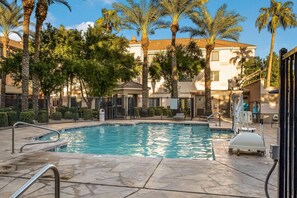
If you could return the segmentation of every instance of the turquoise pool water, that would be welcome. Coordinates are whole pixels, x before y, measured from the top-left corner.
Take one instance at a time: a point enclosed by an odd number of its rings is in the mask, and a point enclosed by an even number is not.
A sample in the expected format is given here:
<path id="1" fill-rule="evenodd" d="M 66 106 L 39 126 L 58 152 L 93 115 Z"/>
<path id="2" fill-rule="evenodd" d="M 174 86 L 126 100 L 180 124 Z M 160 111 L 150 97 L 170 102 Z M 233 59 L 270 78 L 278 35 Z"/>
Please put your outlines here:
<path id="1" fill-rule="evenodd" d="M 161 157 L 168 158 L 180 158 L 203 159 L 214 159 L 212 145 L 212 139 L 230 139 L 231 133 L 227 131 L 216 132 L 210 131 L 207 125 L 161 124 L 137 124 L 135 125 L 103 125 L 91 127 L 75 128 L 76 129 L 65 130 L 61 132 L 61 138 L 69 142 L 67 146 L 56 150 L 59 152 L 82 153 L 95 154 L 105 154 L 116 155 L 137 156 Z M 43 140 L 48 140 L 55 137 L 54 135 L 50 134 L 39 139 Z"/>

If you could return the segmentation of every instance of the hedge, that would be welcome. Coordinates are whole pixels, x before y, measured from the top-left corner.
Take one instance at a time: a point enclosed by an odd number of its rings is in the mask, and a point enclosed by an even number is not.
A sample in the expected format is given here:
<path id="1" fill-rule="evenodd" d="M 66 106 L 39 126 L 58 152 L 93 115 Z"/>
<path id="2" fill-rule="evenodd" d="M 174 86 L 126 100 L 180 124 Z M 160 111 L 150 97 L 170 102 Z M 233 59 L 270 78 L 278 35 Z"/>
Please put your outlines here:
<path id="1" fill-rule="evenodd" d="M 56 112 L 52 114 L 51 117 L 53 120 L 61 120 L 62 118 L 62 113 L 60 112 Z"/>
<path id="2" fill-rule="evenodd" d="M 16 123 L 18 119 L 17 112 L 15 111 L 8 111 L 7 113 L 6 111 L 8 118 L 8 124 L 9 126 L 13 126 L 14 124 L 15 123 Z"/>
<path id="3" fill-rule="evenodd" d="M 8 125 L 8 117 L 6 112 L 0 112 L 0 127 L 7 127 Z"/>
<path id="4" fill-rule="evenodd" d="M 153 107 L 149 107 L 151 108 L 148 108 L 148 115 L 149 117 L 153 117 L 155 114 L 155 109 Z"/>
<path id="5" fill-rule="evenodd" d="M 86 120 L 92 120 L 93 118 L 93 111 L 90 109 L 84 109 L 83 114 L 83 119 Z"/>
<path id="6" fill-rule="evenodd" d="M 23 111 L 25 112 L 21 112 L 20 115 L 20 121 L 28 123 L 31 123 L 32 125 L 34 118 L 34 112 L 32 111 Z"/>
<path id="7" fill-rule="evenodd" d="M 73 113 L 71 111 L 67 111 L 66 113 L 65 111 L 64 118 L 65 119 L 73 119 Z"/>
<path id="8" fill-rule="evenodd" d="M 38 112 L 38 116 L 37 121 L 40 123 L 47 123 L 48 121 L 48 114 L 46 110 L 41 110 Z"/>

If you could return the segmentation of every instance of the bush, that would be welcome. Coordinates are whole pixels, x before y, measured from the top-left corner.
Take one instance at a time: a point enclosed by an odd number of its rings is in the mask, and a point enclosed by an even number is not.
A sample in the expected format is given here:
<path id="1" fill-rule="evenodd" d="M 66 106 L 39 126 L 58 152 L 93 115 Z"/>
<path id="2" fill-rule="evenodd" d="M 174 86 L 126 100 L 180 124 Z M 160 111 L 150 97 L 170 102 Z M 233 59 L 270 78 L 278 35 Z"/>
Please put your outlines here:
<path id="1" fill-rule="evenodd" d="M 172 117 L 173 115 L 171 110 L 169 109 L 167 109 L 167 115 L 168 117 Z"/>
<path id="2" fill-rule="evenodd" d="M 9 112 L 5 112 L 7 113 L 8 121 L 8 126 L 13 126 L 14 124 L 15 123 L 16 123 L 18 119 L 17 112 L 15 111 L 7 111 Z"/>
<path id="3" fill-rule="evenodd" d="M 93 118 L 93 111 L 90 109 L 84 109 L 83 114 L 83 119 L 86 120 L 92 120 Z"/>
<path id="4" fill-rule="evenodd" d="M 134 116 L 136 117 L 140 117 L 141 109 L 140 107 L 134 107 Z"/>
<path id="5" fill-rule="evenodd" d="M 160 116 L 162 113 L 162 108 L 161 107 L 157 107 L 155 110 L 155 115 Z"/>
<path id="6" fill-rule="evenodd" d="M 168 114 L 168 109 L 164 108 L 163 110 L 162 108 L 163 114 L 163 116 L 167 116 Z"/>
<path id="7" fill-rule="evenodd" d="M 93 117 L 99 119 L 98 114 L 98 110 L 94 109 L 92 110 L 93 112 Z"/>
<path id="8" fill-rule="evenodd" d="M 65 119 L 73 119 L 73 113 L 71 111 L 67 111 L 66 113 L 65 111 L 64 118 Z"/>
<path id="9" fill-rule="evenodd" d="M 87 107 L 81 107 L 78 111 L 79 114 L 82 119 L 84 115 L 84 111 L 88 109 Z"/>
<path id="10" fill-rule="evenodd" d="M 48 114 L 46 110 L 41 110 L 38 112 L 38 116 L 37 121 L 40 123 L 47 123 L 48 121 Z"/>
<path id="11" fill-rule="evenodd" d="M 53 120 L 61 120 L 62 118 L 62 113 L 60 112 L 56 112 L 52 114 L 51 117 Z"/>
<path id="12" fill-rule="evenodd" d="M 73 113 L 78 113 L 78 107 L 73 107 L 69 108 L 69 111 Z"/>
<path id="13" fill-rule="evenodd" d="M 149 117 L 153 117 L 155 114 L 155 109 L 153 107 L 149 107 L 151 108 L 148 108 L 148 115 Z"/>
<path id="14" fill-rule="evenodd" d="M 4 108 L 0 108 L 0 112 L 6 112 L 14 110 L 11 108 L 13 107 L 6 107 Z"/>
<path id="15" fill-rule="evenodd" d="M 74 120 L 79 120 L 79 113 L 73 113 L 72 115 Z"/>
<path id="16" fill-rule="evenodd" d="M 21 112 L 20 115 L 20 121 L 28 123 L 31 123 L 32 125 L 34 118 L 34 112 L 32 111 L 23 111 L 25 112 Z"/>
<path id="17" fill-rule="evenodd" d="M 64 106 L 61 106 L 57 107 L 56 111 L 59 112 L 61 112 L 63 118 L 66 111 L 68 111 L 68 108 Z"/>
<path id="18" fill-rule="evenodd" d="M 0 127 L 7 127 L 8 125 L 8 117 L 6 112 L 0 112 Z"/>

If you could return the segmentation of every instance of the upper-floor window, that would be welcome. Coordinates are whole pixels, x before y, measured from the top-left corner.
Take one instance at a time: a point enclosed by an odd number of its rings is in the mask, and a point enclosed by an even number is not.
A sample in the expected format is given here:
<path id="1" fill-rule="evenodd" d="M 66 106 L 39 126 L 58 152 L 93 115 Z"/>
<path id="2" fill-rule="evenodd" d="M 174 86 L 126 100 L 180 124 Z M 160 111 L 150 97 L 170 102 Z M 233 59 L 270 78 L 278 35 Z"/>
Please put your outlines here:
<path id="1" fill-rule="evenodd" d="M 211 73 L 210 77 L 211 81 L 219 81 L 219 71 L 211 71 Z"/>
<path id="2" fill-rule="evenodd" d="M 219 51 L 212 51 L 211 54 L 211 61 L 219 61 Z"/>

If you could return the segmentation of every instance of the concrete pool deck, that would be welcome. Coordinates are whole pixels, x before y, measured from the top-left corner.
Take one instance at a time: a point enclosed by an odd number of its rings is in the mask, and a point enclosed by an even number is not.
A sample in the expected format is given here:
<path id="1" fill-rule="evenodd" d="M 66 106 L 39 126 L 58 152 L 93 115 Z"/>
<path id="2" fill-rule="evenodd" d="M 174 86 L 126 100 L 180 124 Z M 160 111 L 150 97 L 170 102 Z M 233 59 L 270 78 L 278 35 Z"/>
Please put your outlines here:
<path id="1" fill-rule="evenodd" d="M 50 147 L 50 144 L 28 146 L 24 148 L 24 153 L 18 153 L 20 147 L 25 143 L 32 141 L 24 139 L 42 134 L 45 130 L 28 127 L 21 127 L 16 129 L 15 135 L 16 153 L 11 155 L 11 129 L 0 131 L 0 197 L 8 197 L 19 188 L 40 169 L 48 163 L 56 165 L 59 170 L 61 178 L 61 197 L 83 197 L 122 198 L 126 197 L 133 198 L 160 198 L 209 198 L 232 197 L 265 197 L 264 186 L 266 177 L 274 161 L 270 159 L 268 150 L 270 144 L 275 144 L 277 137 L 277 128 L 268 124 L 263 126 L 267 150 L 266 155 L 262 157 L 260 155 L 247 153 L 239 156 L 228 154 L 228 141 L 213 141 L 215 161 L 205 160 L 175 159 L 140 157 L 115 156 L 49 152 L 42 151 L 46 147 Z M 43 197 L 54 197 L 54 186 L 53 175 L 50 170 L 46 175 L 32 186 L 24 195 L 31 198 Z M 82 122 L 44 125 L 49 128 L 60 129 L 91 125 L 96 125 L 101 122 Z M 275 170 L 269 182 L 269 189 L 270 197 L 276 197 L 277 187 L 277 170 Z M 128 121 L 108 121 L 108 123 L 134 123 L 140 121 L 130 120 Z M 195 121 L 181 121 L 177 123 L 202 123 Z M 228 128 L 229 123 L 222 123 L 222 128 Z M 171 121 L 161 121 L 163 122 L 176 123 Z"/>

